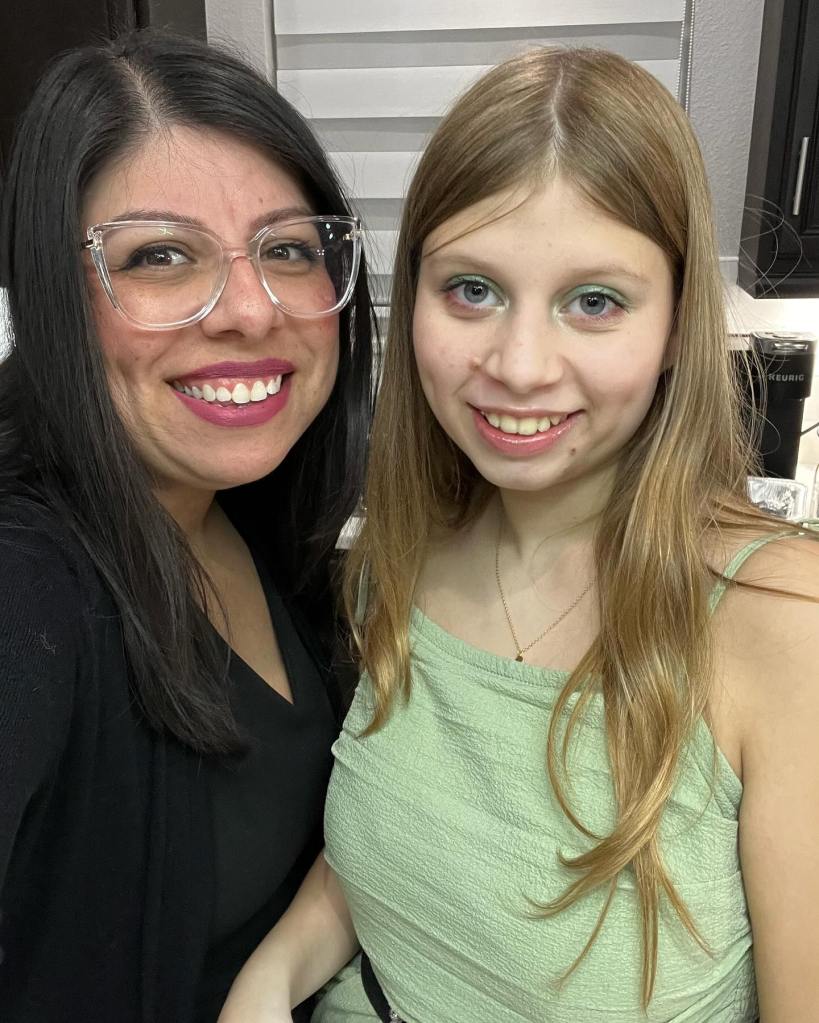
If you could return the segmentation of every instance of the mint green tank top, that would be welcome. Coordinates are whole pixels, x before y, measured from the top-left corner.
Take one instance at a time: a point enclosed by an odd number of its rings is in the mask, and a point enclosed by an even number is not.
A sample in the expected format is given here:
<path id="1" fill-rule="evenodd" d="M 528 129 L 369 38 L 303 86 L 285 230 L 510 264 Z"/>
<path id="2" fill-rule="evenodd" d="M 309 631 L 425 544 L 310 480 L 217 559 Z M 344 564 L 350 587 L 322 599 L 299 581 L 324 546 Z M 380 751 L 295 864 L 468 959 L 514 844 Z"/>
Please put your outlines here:
<path id="1" fill-rule="evenodd" d="M 372 691 L 364 675 L 334 751 L 335 761 L 326 810 L 326 857 L 340 878 L 358 935 L 391 1005 L 407 1023 L 749 1023 L 757 1018 L 751 930 L 738 858 L 738 812 L 743 788 L 701 720 L 681 758 L 678 780 L 661 821 L 662 852 L 668 871 L 712 952 L 702 951 L 669 908 L 660 913 L 657 988 L 646 1015 L 641 1008 L 641 922 L 632 873 L 624 870 L 601 934 L 575 972 L 561 984 L 560 978 L 585 946 L 600 912 L 605 893 L 595 892 L 551 919 L 537 918 L 533 905 L 555 899 L 573 878 L 558 859 L 586 851 L 591 843 L 573 828 L 556 802 L 545 767 L 545 741 L 551 714 L 567 675 L 495 655 L 461 642 L 415 609 L 410 623 L 413 689 L 408 703 L 398 702 L 387 724 L 372 736 L 358 738 L 372 716 Z M 607 755 L 602 697 L 595 697 L 572 745 L 569 762 L 572 806 L 595 834 L 609 833 L 617 815 Z M 313 1015 L 313 1023 L 375 1022 L 355 961 L 333 982 Z M 767 538 L 742 549 L 725 571 L 731 576 Z M 726 586 L 720 583 L 710 598 L 714 608 Z"/>

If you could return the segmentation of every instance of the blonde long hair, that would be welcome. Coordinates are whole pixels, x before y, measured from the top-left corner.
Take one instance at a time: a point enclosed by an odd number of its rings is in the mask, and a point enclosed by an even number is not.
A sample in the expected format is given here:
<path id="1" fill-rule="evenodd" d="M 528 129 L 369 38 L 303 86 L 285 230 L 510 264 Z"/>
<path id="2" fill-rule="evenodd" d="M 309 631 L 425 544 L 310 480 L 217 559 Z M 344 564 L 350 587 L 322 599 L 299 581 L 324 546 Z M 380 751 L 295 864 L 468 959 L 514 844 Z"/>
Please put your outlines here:
<path id="1" fill-rule="evenodd" d="M 376 709 L 368 732 L 384 724 L 397 695 L 410 693 L 409 620 L 415 586 L 433 528 L 458 528 L 474 517 L 486 501 L 488 487 L 435 420 L 421 390 L 412 350 L 412 320 L 422 243 L 437 226 L 481 200 L 516 187 L 537 184 L 558 171 L 599 208 L 653 240 L 667 256 L 676 285 L 674 364 L 662 377 L 648 415 L 622 455 L 618 477 L 597 530 L 595 552 L 601 622 L 599 635 L 564 686 L 546 738 L 548 771 L 560 805 L 575 827 L 595 841 L 591 851 L 564 861 L 576 876 L 563 895 L 541 910 L 548 917 L 600 887 L 610 895 L 577 965 L 600 932 L 619 873 L 632 867 L 641 909 L 643 944 L 642 999 L 648 1006 L 656 978 L 659 905 L 664 896 L 700 945 L 705 945 L 663 864 L 657 828 L 675 781 L 681 751 L 708 702 L 713 660 L 706 582 L 712 577 L 703 538 L 719 529 L 782 529 L 747 503 L 744 489 L 750 456 L 727 352 L 725 320 L 708 186 L 699 149 L 683 109 L 649 73 L 618 56 L 597 50 L 548 48 L 530 52 L 494 68 L 455 104 L 427 146 L 406 199 L 395 264 L 391 321 L 370 452 L 365 524 L 346 566 L 346 600 L 353 618 L 362 571 L 369 578 L 369 600 L 356 634 L 362 661 L 372 683 Z M 593 836 L 567 801 L 564 784 L 569 740 L 595 692 L 602 692 L 618 817 L 610 835 Z M 574 693 L 579 697 L 561 736 L 557 726 Z"/>

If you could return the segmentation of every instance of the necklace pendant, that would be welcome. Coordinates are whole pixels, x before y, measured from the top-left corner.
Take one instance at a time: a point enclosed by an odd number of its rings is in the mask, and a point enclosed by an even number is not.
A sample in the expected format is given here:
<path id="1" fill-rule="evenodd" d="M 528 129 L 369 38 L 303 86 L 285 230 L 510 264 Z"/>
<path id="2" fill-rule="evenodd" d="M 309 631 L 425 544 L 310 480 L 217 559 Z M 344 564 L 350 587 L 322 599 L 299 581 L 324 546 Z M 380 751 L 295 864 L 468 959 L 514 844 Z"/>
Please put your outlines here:
<path id="1" fill-rule="evenodd" d="M 524 658 L 523 657 L 523 653 L 519 652 L 515 658 L 516 663 L 517 662 L 523 662 Z"/>

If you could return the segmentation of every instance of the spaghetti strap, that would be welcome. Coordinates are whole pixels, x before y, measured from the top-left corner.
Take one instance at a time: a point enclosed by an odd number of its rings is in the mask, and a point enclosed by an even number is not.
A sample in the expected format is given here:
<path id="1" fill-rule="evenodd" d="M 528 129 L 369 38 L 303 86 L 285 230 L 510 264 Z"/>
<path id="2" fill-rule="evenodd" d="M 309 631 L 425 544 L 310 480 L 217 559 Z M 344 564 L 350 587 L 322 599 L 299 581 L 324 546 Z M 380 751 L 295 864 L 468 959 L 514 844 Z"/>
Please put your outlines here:
<path id="1" fill-rule="evenodd" d="M 728 581 L 732 579 L 748 558 L 758 550 L 771 542 L 788 537 L 803 534 L 784 531 L 759 538 L 740 549 L 733 557 L 722 573 L 722 578 L 718 580 L 711 592 L 709 599 L 709 612 L 713 613 L 728 587 Z"/>

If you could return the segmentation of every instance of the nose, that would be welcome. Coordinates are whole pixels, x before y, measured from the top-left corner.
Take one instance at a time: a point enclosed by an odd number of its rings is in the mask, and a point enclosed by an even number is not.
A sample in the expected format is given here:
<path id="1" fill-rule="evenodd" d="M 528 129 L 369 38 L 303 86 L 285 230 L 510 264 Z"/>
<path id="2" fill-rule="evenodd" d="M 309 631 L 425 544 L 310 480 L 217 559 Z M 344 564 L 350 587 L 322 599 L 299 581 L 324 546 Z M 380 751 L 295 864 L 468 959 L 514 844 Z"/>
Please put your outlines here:
<path id="1" fill-rule="evenodd" d="M 243 256 L 237 256 L 231 260 L 227 279 L 223 289 L 214 307 L 201 321 L 202 328 L 206 335 L 216 338 L 225 334 L 238 334 L 250 340 L 264 338 L 269 332 L 282 324 L 287 315 L 272 302 L 259 279 L 249 259 Z"/>
<path id="2" fill-rule="evenodd" d="M 515 313 L 498 318 L 497 330 L 488 356 L 484 361 L 484 370 L 510 392 L 524 396 L 562 381 L 566 367 L 560 327 L 554 322 L 546 309 L 537 304 L 530 308 L 519 308 Z"/>

